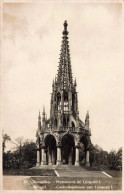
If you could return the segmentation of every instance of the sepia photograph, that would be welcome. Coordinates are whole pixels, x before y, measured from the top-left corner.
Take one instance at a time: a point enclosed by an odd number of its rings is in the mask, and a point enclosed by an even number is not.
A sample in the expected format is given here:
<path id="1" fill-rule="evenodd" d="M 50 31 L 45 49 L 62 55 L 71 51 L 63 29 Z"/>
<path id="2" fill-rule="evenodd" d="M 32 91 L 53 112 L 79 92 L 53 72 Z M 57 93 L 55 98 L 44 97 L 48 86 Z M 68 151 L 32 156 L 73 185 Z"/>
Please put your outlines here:
<path id="1" fill-rule="evenodd" d="M 124 80 L 123 51 L 123 1 L 68 1 L 15 1 L 3 0 L 1 3 L 1 36 L 2 50 L 1 54 L 2 58 L 1 69 L 1 121 L 2 151 L 1 155 L 2 177 L 2 193 L 26 191 L 32 194 L 34 191 L 51 192 L 87 192 L 93 191 L 98 194 L 102 191 L 110 193 L 114 191 L 121 194 L 123 193 L 122 160 L 122 151 L 124 143 L 124 106 Z"/>

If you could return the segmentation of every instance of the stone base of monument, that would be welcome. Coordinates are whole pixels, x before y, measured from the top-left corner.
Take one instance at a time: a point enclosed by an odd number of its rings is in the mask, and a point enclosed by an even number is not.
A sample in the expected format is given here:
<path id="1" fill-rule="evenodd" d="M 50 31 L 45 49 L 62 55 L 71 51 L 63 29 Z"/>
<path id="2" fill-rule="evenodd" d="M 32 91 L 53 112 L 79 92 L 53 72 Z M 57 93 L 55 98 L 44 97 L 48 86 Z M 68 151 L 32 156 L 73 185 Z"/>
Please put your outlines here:
<path id="1" fill-rule="evenodd" d="M 86 163 L 85 166 L 90 167 L 90 163 Z"/>
<path id="2" fill-rule="evenodd" d="M 79 166 L 79 162 L 77 161 L 75 161 L 75 166 Z"/>
<path id="3" fill-rule="evenodd" d="M 40 166 L 40 163 L 38 161 L 36 164 L 36 167 Z"/>

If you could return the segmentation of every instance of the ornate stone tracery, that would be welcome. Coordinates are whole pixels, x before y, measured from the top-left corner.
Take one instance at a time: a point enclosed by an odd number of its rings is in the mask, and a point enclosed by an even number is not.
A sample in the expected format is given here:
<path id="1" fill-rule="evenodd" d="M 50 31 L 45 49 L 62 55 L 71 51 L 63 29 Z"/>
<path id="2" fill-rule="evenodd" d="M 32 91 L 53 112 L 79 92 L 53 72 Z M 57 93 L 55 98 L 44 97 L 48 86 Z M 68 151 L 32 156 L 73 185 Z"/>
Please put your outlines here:
<path id="1" fill-rule="evenodd" d="M 89 126 L 89 113 L 87 112 L 86 118 L 84 123 L 79 117 L 78 102 L 78 97 L 76 89 L 77 84 L 75 79 L 74 83 L 72 74 L 70 56 L 68 36 L 67 25 L 68 27 L 67 20 L 64 23 L 64 29 L 63 33 L 61 50 L 59 64 L 58 73 L 54 81 L 53 79 L 51 99 L 50 118 L 46 118 L 45 108 L 43 109 L 42 118 L 42 125 L 41 122 L 41 117 L 39 112 L 38 121 L 38 128 L 36 132 L 37 159 L 37 165 L 60 165 L 64 164 L 75 165 L 79 165 L 79 151 L 81 142 L 84 146 L 84 150 L 86 153 L 86 165 L 89 165 L 89 151 L 91 148 L 91 143 L 90 136 L 91 134 Z"/>

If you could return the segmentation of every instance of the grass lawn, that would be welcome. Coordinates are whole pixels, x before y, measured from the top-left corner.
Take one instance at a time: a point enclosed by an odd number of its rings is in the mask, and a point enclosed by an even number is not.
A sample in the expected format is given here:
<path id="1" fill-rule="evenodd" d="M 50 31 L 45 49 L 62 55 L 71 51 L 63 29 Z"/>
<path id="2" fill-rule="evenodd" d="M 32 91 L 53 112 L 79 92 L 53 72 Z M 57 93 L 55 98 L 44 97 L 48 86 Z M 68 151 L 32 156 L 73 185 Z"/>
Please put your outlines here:
<path id="1" fill-rule="evenodd" d="M 114 170 L 104 170 L 104 171 L 113 177 L 122 177 L 122 171 Z"/>
<path id="2" fill-rule="evenodd" d="M 20 176 L 56 176 L 55 172 L 53 171 L 55 170 L 46 169 L 48 170 L 42 169 L 4 169 L 3 171 L 3 175 L 17 176 L 15 175 Z"/>
<path id="3" fill-rule="evenodd" d="M 84 166 L 82 167 L 89 171 L 103 171 L 112 176 L 113 177 L 120 177 L 121 179 L 122 175 L 122 171 L 116 170 L 103 169 L 98 167 L 88 167 Z"/>

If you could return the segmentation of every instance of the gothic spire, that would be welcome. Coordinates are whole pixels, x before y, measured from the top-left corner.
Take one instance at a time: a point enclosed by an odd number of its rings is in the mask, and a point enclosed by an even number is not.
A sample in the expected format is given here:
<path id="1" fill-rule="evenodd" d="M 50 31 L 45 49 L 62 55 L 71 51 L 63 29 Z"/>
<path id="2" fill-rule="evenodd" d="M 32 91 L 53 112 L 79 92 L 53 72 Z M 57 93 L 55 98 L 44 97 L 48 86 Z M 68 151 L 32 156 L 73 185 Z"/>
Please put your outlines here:
<path id="1" fill-rule="evenodd" d="M 62 43 L 60 53 L 58 73 L 57 80 L 57 84 L 58 84 L 63 87 L 65 87 L 71 85 L 72 85 L 73 81 L 72 75 L 71 64 L 70 55 L 68 36 L 67 25 L 68 27 L 67 21 L 65 21 L 64 24 L 64 30 L 62 34 L 63 34 L 62 41 Z"/>

